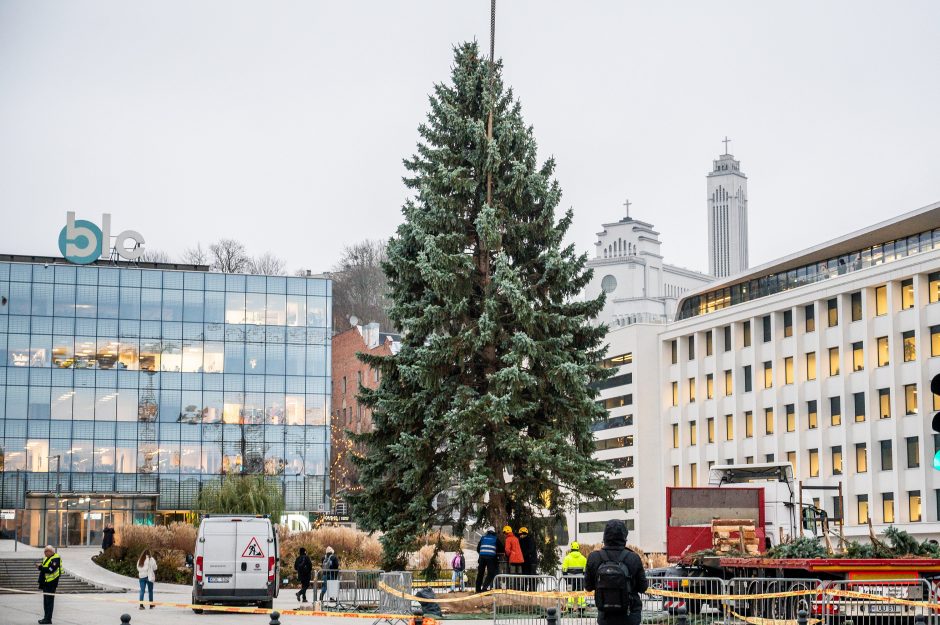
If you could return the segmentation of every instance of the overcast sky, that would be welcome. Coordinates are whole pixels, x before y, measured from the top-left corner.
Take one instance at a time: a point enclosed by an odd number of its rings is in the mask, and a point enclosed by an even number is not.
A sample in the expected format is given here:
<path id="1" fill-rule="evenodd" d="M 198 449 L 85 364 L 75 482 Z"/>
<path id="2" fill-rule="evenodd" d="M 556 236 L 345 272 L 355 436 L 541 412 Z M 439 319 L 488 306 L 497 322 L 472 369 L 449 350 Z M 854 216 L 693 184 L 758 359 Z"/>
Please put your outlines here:
<path id="1" fill-rule="evenodd" d="M 483 0 L 392 2 L 100 1 L 0 0 L 0 253 L 58 255 L 56 239 L 68 209 L 97 222 L 102 212 L 112 212 L 112 232 L 135 227 L 153 247 L 175 255 L 190 245 L 223 237 L 241 238 L 254 254 L 272 250 L 293 268 L 329 269 L 346 243 L 390 235 L 401 220 L 403 157 L 412 154 L 433 83 L 448 79 L 453 44 L 474 38 L 488 46 L 489 2 Z M 635 217 L 653 222 L 662 235 L 667 262 L 707 271 L 705 177 L 727 134 L 749 180 L 750 249 L 752 266 L 940 199 L 940 1 L 649 2 L 502 1 L 498 3 L 496 47 L 544 156 L 556 156 L 564 206 L 576 211 L 570 239 L 590 254 L 600 224 L 621 218 L 626 197 Z"/>

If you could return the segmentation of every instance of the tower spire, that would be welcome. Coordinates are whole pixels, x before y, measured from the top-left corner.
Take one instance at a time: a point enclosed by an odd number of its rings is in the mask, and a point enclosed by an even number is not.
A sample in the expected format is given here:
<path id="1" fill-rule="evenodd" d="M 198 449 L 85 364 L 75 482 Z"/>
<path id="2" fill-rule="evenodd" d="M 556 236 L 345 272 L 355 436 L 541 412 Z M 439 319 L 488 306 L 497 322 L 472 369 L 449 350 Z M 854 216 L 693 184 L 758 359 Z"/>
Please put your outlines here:
<path id="1" fill-rule="evenodd" d="M 732 141 L 726 135 L 722 142 L 725 144 L 725 150 L 724 154 L 729 154 L 728 148 L 728 144 Z"/>

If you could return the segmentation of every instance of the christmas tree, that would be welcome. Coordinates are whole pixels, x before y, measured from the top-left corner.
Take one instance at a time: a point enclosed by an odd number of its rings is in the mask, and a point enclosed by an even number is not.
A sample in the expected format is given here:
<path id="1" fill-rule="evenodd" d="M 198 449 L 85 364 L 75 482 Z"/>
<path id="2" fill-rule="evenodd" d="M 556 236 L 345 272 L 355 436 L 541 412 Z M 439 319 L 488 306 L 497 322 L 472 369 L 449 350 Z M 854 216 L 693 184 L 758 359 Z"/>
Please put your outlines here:
<path id="1" fill-rule="evenodd" d="M 589 384 L 608 375 L 599 365 L 606 328 L 589 323 L 603 307 L 603 298 L 578 302 L 579 293 L 590 278 L 585 256 L 562 242 L 573 216 L 569 209 L 558 222 L 554 215 L 561 196 L 551 159 L 539 166 L 533 130 L 523 122 L 520 105 L 500 79 L 501 64 L 481 59 L 476 42 L 457 46 L 450 84 L 435 85 L 427 121 L 419 127 L 418 153 L 406 161 L 406 183 L 415 196 L 402 207 L 405 220 L 389 243 L 385 269 L 392 296 L 391 320 L 403 333 L 401 350 L 392 356 L 359 355 L 362 360 L 379 369 L 382 377 L 378 389 L 360 388 L 360 400 L 373 411 L 373 432 L 355 437 L 363 451 L 357 459 L 362 489 L 350 498 L 354 516 L 364 529 L 384 531 L 385 566 L 399 565 L 414 540 L 436 524 L 453 525 L 459 533 L 467 526 L 525 524 L 541 532 L 546 554 L 554 545 L 553 529 L 575 498 L 610 498 L 605 464 L 592 458 L 591 422 L 606 415 Z M 489 140 L 486 126 L 491 105 L 493 129 Z M 491 178 L 491 202 L 487 202 L 487 175 Z"/>

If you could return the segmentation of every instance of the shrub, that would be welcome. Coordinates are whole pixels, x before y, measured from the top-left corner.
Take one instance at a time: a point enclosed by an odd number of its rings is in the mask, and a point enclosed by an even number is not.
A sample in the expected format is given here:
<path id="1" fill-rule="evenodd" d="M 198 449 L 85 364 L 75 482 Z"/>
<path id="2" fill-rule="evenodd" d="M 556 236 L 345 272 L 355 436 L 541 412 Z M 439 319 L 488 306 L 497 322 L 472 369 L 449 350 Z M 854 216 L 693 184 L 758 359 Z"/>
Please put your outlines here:
<path id="1" fill-rule="evenodd" d="M 158 563 L 157 581 L 162 582 L 187 584 L 191 582 L 191 570 L 185 567 L 185 556 L 195 551 L 196 528 L 186 523 L 173 523 L 168 526 L 153 526 L 135 525 L 125 526 L 116 537 L 117 544 L 94 558 L 95 562 L 106 569 L 130 577 L 137 577 L 136 562 L 144 549 L 150 549 Z"/>
<path id="2" fill-rule="evenodd" d="M 356 569 L 365 570 L 378 569 L 382 558 L 381 544 L 374 538 L 363 532 L 348 528 L 334 527 L 324 527 L 304 532 L 289 533 L 282 528 L 279 533 L 281 561 L 281 577 L 289 580 L 290 584 L 296 584 L 297 580 L 293 565 L 301 547 L 306 548 L 308 555 L 313 561 L 315 570 L 319 568 L 327 546 L 333 547 L 340 561 L 340 567 L 345 570 Z"/>

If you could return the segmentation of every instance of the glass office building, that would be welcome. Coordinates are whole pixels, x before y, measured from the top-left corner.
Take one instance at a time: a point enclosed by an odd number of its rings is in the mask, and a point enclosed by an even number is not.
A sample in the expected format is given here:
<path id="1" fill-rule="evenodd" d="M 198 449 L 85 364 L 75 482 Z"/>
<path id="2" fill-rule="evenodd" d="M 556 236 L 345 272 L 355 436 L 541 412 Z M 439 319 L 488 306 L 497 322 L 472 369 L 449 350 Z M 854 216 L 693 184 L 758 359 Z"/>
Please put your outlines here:
<path id="1" fill-rule="evenodd" d="M 326 511 L 328 500 L 331 282 L 321 277 L 280 277 L 212 273 L 160 264 L 146 269 L 132 263 L 69 264 L 61 258 L 0 257 L 0 508 L 5 509 L 0 527 L 5 535 L 16 533 L 29 544 L 97 544 L 104 525 L 148 524 L 186 518 L 195 505 L 201 485 L 237 474 L 263 474 L 282 488 L 288 512 Z"/>

